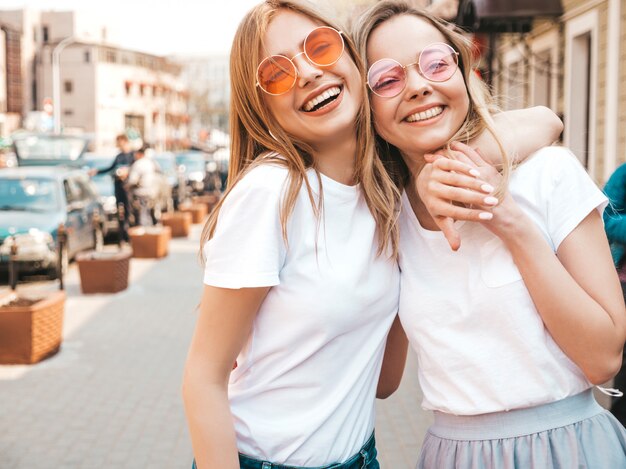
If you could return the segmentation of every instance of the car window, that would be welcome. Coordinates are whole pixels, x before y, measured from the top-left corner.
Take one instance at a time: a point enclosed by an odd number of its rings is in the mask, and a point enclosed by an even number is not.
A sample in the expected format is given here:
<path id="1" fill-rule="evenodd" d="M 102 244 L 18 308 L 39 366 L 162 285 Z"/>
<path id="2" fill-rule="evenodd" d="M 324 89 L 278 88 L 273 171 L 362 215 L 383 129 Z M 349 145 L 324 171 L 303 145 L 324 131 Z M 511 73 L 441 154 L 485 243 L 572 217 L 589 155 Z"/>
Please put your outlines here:
<path id="1" fill-rule="evenodd" d="M 53 211 L 58 209 L 57 185 L 54 180 L 39 178 L 0 178 L 0 210 L 5 211 L 13 210 L 18 211 L 33 211 L 40 212 Z"/>

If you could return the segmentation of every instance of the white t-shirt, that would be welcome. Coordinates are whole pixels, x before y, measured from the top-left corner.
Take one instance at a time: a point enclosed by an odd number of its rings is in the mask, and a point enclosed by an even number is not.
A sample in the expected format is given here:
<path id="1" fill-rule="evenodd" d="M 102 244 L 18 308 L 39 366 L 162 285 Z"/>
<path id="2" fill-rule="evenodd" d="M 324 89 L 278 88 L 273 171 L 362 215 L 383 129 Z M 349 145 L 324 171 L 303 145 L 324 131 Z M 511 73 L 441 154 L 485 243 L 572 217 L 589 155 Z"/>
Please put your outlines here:
<path id="1" fill-rule="evenodd" d="M 554 401 L 576 394 L 592 386 L 577 365 L 568 358 L 554 341 L 542 322 L 510 253 L 500 239 L 477 222 L 456 222 L 462 239 L 458 252 L 452 251 L 441 232 L 422 229 L 404 193 L 400 226 L 400 257 L 401 281 L 400 318 L 419 360 L 419 379 L 424 395 L 423 408 L 459 415 L 472 415 L 532 406 Z M 591 180 L 574 155 L 563 147 L 545 147 L 513 172 L 509 187 L 510 192 L 521 208 L 537 225 L 555 252 L 562 242 L 594 208 L 602 211 L 608 200 Z"/>
<path id="2" fill-rule="evenodd" d="M 221 208 L 215 234 L 205 247 L 207 258 L 204 283 L 225 288 L 272 286 L 255 319 L 252 333 L 237 360 L 238 366 L 230 375 L 229 396 L 239 451 L 246 455 L 280 464 L 303 466 L 320 466 L 342 461 L 357 453 L 373 431 L 375 394 L 388 330 L 397 312 L 399 293 L 399 271 L 397 263 L 387 256 L 377 257 L 376 225 L 358 186 L 346 186 L 322 175 L 324 202 L 324 217 L 317 222 L 304 184 L 288 222 L 288 249 L 283 241 L 280 222 L 280 204 L 288 173 L 285 168 L 269 163 L 254 168 L 234 187 Z M 311 170 L 308 175 L 312 188 L 317 192 L 318 184 L 315 172 Z"/>
<path id="3" fill-rule="evenodd" d="M 128 176 L 128 184 L 132 186 L 136 186 L 134 190 L 137 196 L 153 198 L 157 196 L 159 188 L 159 180 L 157 174 L 157 162 L 146 156 L 141 157 L 143 158 L 138 159 L 131 165 Z"/>

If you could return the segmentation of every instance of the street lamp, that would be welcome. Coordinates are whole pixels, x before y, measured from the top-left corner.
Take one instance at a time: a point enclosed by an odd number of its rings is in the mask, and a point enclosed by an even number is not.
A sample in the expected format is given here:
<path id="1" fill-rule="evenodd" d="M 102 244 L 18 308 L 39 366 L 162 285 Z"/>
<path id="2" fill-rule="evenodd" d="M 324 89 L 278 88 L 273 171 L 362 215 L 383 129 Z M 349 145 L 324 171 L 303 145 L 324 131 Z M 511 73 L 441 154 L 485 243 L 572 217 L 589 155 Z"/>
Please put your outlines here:
<path id="1" fill-rule="evenodd" d="M 63 49 L 77 40 L 77 38 L 71 36 L 64 39 L 57 44 L 53 50 L 52 55 L 52 77 L 53 99 L 53 110 L 54 132 L 56 134 L 60 134 L 61 130 L 60 103 L 60 55 Z"/>

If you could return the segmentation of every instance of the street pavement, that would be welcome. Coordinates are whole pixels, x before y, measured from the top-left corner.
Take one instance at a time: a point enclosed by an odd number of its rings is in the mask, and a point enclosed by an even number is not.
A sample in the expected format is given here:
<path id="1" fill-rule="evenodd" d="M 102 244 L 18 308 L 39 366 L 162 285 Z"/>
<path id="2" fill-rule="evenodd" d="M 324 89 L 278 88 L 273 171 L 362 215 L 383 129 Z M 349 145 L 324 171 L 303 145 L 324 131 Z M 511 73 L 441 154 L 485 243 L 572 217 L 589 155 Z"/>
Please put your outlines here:
<path id="1" fill-rule="evenodd" d="M 170 244 L 170 256 L 160 260 L 132 259 L 129 290 L 111 295 L 81 295 L 77 267 L 72 265 L 66 280 L 67 299 L 62 350 L 57 355 L 38 364 L 27 366 L 0 366 L 0 469 L 140 468 L 169 469 L 191 467 L 192 453 L 184 416 L 180 392 L 183 365 L 196 318 L 201 288 L 201 269 L 198 259 L 199 226 L 195 225 L 190 239 L 174 239 Z M 377 402 L 377 442 L 381 468 L 406 469 L 414 468 L 421 441 L 431 420 L 430 414 L 421 411 L 415 359 L 410 355 L 401 388 L 389 399 Z M 32 292 L 57 288 L 55 282 L 38 282 L 19 286 L 22 292 Z"/>

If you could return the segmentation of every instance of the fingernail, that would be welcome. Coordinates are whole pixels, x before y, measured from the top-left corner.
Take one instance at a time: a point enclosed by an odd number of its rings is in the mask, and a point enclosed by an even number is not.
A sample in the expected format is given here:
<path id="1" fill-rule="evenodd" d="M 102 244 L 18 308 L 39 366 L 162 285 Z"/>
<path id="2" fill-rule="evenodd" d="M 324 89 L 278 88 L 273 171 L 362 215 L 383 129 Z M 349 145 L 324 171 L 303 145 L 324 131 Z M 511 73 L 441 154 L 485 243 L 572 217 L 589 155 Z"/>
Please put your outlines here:
<path id="1" fill-rule="evenodd" d="M 488 212 L 481 212 L 479 215 L 479 219 L 484 220 L 490 220 L 493 218 L 493 214 Z"/>
<path id="2" fill-rule="evenodd" d="M 475 169 L 471 169 L 469 172 L 469 174 L 475 177 L 480 177 L 480 173 L 479 171 Z"/>
<path id="3" fill-rule="evenodd" d="M 499 201 L 498 200 L 496 197 L 489 196 L 489 197 L 484 198 L 484 203 L 487 205 L 497 205 Z"/>
<path id="4" fill-rule="evenodd" d="M 481 189 L 485 192 L 489 193 L 494 191 L 495 189 L 494 187 L 488 184 L 483 184 L 482 186 L 481 184 Z"/>

